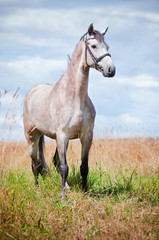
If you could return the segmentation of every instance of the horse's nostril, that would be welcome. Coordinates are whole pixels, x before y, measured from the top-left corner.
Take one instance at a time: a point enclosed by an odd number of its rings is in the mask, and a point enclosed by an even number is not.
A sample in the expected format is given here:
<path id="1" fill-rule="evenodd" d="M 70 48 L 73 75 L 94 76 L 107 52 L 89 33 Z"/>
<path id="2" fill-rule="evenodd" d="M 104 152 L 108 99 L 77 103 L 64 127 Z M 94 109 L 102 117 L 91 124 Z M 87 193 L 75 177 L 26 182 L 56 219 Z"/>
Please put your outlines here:
<path id="1" fill-rule="evenodd" d="M 109 77 L 113 77 L 114 76 L 116 71 L 115 72 L 115 67 L 109 67 L 108 69 L 108 73 Z"/>
<path id="2" fill-rule="evenodd" d="M 112 70 L 111 71 L 111 67 L 108 68 L 108 73 L 111 74 Z"/>

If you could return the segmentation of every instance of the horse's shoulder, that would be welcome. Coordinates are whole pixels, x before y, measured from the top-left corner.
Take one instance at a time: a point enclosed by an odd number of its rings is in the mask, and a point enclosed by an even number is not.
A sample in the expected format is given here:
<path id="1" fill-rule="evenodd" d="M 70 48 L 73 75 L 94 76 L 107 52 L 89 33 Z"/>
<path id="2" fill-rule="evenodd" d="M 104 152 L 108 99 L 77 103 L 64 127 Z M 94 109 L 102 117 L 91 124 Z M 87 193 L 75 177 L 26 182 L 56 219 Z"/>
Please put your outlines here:
<path id="1" fill-rule="evenodd" d="M 87 102 L 87 107 L 91 113 L 92 117 L 95 117 L 96 113 L 95 108 L 89 96 L 88 95 Z"/>

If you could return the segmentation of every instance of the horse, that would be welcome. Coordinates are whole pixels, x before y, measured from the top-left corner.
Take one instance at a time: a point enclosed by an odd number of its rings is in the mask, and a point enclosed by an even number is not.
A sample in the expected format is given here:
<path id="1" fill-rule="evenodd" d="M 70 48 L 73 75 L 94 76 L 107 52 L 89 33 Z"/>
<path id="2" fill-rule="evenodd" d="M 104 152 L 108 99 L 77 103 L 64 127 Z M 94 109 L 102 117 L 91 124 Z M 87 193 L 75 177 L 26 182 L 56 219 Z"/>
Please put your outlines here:
<path id="1" fill-rule="evenodd" d="M 66 153 L 68 145 L 70 139 L 74 139 L 79 138 L 82 146 L 80 171 L 82 178 L 82 187 L 86 192 L 87 188 L 88 162 L 89 151 L 92 143 L 94 123 L 96 113 L 92 102 L 88 95 L 88 87 L 89 69 L 94 68 L 102 73 L 104 77 L 112 77 L 115 75 L 116 69 L 112 61 L 111 55 L 108 52 L 108 46 L 104 40 L 104 36 L 108 29 L 108 27 L 104 30 L 100 32 L 94 29 L 93 24 L 92 23 L 89 27 L 87 32 L 82 36 L 73 53 L 72 57 L 64 75 L 57 81 L 55 85 L 47 84 L 40 84 L 35 86 L 29 90 L 24 99 L 23 118 L 25 136 L 28 143 L 31 160 L 32 169 L 35 179 L 35 185 L 38 185 L 38 175 L 40 174 L 46 176 L 49 172 L 49 168 L 45 160 L 43 147 L 44 143 L 44 135 L 56 140 L 56 149 L 54 157 L 59 159 L 59 163 L 58 167 L 61 180 L 61 198 L 65 197 L 66 188 L 69 187 L 66 180 L 68 175 L 69 168 L 66 159 Z"/>

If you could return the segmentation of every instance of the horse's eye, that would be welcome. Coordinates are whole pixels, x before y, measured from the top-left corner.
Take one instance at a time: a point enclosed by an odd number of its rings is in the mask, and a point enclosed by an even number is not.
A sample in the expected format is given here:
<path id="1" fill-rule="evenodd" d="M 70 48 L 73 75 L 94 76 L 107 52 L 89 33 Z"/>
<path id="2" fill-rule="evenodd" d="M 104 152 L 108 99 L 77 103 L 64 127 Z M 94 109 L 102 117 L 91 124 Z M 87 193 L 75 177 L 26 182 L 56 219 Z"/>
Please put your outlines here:
<path id="1" fill-rule="evenodd" d="M 96 45 L 92 45 L 91 47 L 95 49 L 96 47 Z"/>

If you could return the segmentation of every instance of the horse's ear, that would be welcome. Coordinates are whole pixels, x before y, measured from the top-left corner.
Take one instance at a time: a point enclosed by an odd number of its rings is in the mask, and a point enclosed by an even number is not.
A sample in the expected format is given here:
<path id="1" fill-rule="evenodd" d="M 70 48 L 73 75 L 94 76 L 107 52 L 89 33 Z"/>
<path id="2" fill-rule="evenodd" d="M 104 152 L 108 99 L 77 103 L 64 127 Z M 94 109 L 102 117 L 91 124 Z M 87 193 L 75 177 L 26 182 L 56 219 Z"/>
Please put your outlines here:
<path id="1" fill-rule="evenodd" d="M 90 36 L 93 32 L 93 23 L 91 24 L 90 25 L 88 29 L 88 32 Z"/>
<path id="2" fill-rule="evenodd" d="M 101 32 L 102 35 L 104 36 L 106 33 L 109 27 L 108 27 L 102 31 Z"/>

